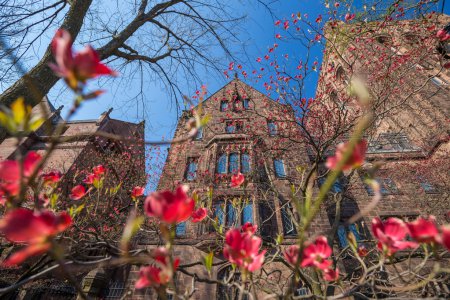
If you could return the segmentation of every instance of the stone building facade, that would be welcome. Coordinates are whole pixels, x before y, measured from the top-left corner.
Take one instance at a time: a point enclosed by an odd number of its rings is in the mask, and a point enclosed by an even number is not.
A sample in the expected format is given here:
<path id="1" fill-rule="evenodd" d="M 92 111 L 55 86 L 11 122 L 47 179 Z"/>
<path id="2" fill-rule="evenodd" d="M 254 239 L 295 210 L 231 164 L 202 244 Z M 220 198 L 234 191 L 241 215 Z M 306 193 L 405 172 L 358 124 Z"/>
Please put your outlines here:
<path id="1" fill-rule="evenodd" d="M 216 248 L 217 233 L 247 221 L 258 225 L 258 233 L 268 245 L 281 235 L 285 246 L 292 243 L 295 232 L 291 199 L 303 182 L 304 170 L 313 167 L 317 162 L 320 175 L 326 172 L 322 164 L 338 142 L 348 137 L 352 125 L 344 124 L 342 132 L 328 140 L 329 148 L 324 148 L 319 159 L 302 135 L 294 110 L 291 106 L 278 103 L 238 79 L 234 79 L 195 108 L 205 115 L 209 115 L 211 119 L 194 140 L 175 144 L 169 149 L 166 163 L 157 190 L 173 189 L 180 183 L 188 184 L 192 190 L 198 190 L 208 198 L 199 200 L 212 211 L 213 216 L 224 228 L 215 228 L 208 224 L 185 223 L 177 225 L 177 236 L 174 255 L 180 257 L 182 265 L 201 261 L 206 254 L 214 252 L 214 266 L 210 277 L 201 263 L 190 267 L 176 278 L 178 290 L 188 292 L 192 299 L 233 299 L 237 292 L 221 287 L 213 282 L 194 280 L 193 273 L 202 278 L 223 279 L 228 273 L 230 266 L 223 258 L 220 247 Z M 421 45 L 422 39 L 414 21 L 402 21 L 392 28 L 377 28 L 375 24 L 369 38 L 358 46 L 373 54 L 370 59 L 390 66 L 409 55 L 408 51 L 416 51 L 415 60 L 404 63 L 404 69 L 397 79 L 383 82 L 371 81 L 368 88 L 377 102 L 373 104 L 376 118 L 365 134 L 369 144 L 366 164 L 356 172 L 344 173 L 335 185 L 310 229 L 312 235 L 326 234 L 333 243 L 335 255 L 347 246 L 347 234 L 351 231 L 359 242 L 371 245 L 370 223 L 373 217 L 387 218 L 393 216 L 408 220 L 421 216 L 435 215 L 438 223 L 449 222 L 448 210 L 450 206 L 449 189 L 448 133 L 450 72 L 441 68 L 443 55 L 446 60 L 450 55 L 442 52 L 449 44 Z M 333 29 L 328 29 L 328 42 L 317 92 L 317 98 L 326 99 L 328 107 L 340 107 L 337 113 L 348 115 L 353 125 L 361 112 L 356 101 L 345 95 L 352 76 L 363 74 L 366 60 L 354 53 L 351 45 L 340 54 L 347 62 L 340 61 L 339 56 L 333 54 Z M 282 264 L 274 263 L 263 267 L 262 276 L 268 278 L 263 290 L 277 292 L 287 289 L 289 272 Z M 382 200 L 361 219 L 349 225 L 348 219 L 369 206 L 373 199 L 373 192 L 364 180 L 367 171 L 377 165 L 375 177 L 381 186 Z M 145 234 L 138 239 L 138 247 L 150 249 L 162 244 L 156 235 Z M 230 188 L 230 175 L 238 170 L 245 174 L 248 183 L 242 188 Z M 179 121 L 174 139 L 185 137 L 188 133 L 186 126 L 191 115 L 186 111 Z M 425 288 L 420 296 L 449 294 L 448 286 L 430 286 Z M 355 262 L 345 256 L 338 263 L 338 267 L 345 272 L 351 272 Z M 156 297 L 150 288 L 128 294 L 134 299 Z M 437 16 L 435 22 L 437 28 L 445 26 L 450 20 L 448 16 Z M 395 93 L 405 94 L 413 89 L 417 83 L 422 87 L 407 97 L 401 98 Z M 133 268 L 129 277 L 132 284 L 137 277 L 138 268 Z M 340 213 L 336 215 L 336 200 L 340 197 Z M 319 176 L 312 191 L 316 191 L 322 181 Z M 324 113 L 321 123 L 325 124 L 329 121 Z M 349 101 L 343 105 L 339 102 L 341 97 Z M 298 295 L 308 292 L 299 287 Z M 383 94 L 389 87 L 391 94 Z M 358 40 L 348 42 L 358 44 Z"/>

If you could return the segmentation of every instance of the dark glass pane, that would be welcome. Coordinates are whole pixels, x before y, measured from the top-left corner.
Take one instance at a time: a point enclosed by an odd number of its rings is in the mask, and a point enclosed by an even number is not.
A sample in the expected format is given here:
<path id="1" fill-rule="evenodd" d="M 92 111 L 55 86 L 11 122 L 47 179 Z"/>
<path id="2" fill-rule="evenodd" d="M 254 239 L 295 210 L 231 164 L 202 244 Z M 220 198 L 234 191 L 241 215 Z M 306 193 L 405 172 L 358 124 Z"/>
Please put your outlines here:
<path id="1" fill-rule="evenodd" d="M 243 153 L 241 156 L 241 172 L 245 174 L 246 173 L 250 172 L 250 158 L 249 154 Z"/>
<path id="2" fill-rule="evenodd" d="M 234 225 L 235 225 L 236 217 L 235 208 L 234 208 L 232 203 L 230 202 L 228 202 L 227 205 L 227 211 L 226 226 L 230 227 Z"/>
<path id="3" fill-rule="evenodd" d="M 203 127 L 200 127 L 197 132 L 195 139 L 197 140 L 201 140 L 203 137 Z"/>
<path id="4" fill-rule="evenodd" d="M 244 224 L 248 222 L 253 223 L 253 207 L 251 203 L 249 203 L 243 208 L 242 215 L 242 223 Z"/>
<path id="5" fill-rule="evenodd" d="M 337 228 L 337 233 L 339 241 L 339 243 L 340 247 L 345 248 L 348 244 L 347 238 L 346 235 L 346 230 L 344 225 L 339 225 L 338 230 Z"/>
<path id="6" fill-rule="evenodd" d="M 234 123 L 232 122 L 227 122 L 226 125 L 226 133 L 235 133 L 236 131 L 236 127 Z"/>
<path id="7" fill-rule="evenodd" d="M 361 240 L 361 236 L 358 227 L 357 229 L 357 224 L 350 224 L 348 227 L 350 231 L 354 234 L 355 237 L 358 242 Z"/>
<path id="8" fill-rule="evenodd" d="M 224 152 L 224 154 L 221 154 L 219 157 L 217 165 L 217 172 L 220 174 L 226 174 L 227 172 L 226 163 L 227 165 L 227 156 Z"/>
<path id="9" fill-rule="evenodd" d="M 176 225 L 176 236 L 184 236 L 186 233 L 186 222 L 183 222 Z"/>
<path id="10" fill-rule="evenodd" d="M 244 109 L 249 109 L 250 101 L 249 99 L 244 99 L 243 104 Z"/>
<path id="11" fill-rule="evenodd" d="M 194 180 L 196 177 L 197 163 L 193 161 L 192 161 L 190 162 L 189 162 L 186 175 L 186 179 L 190 181 Z"/>
<path id="12" fill-rule="evenodd" d="M 231 153 L 229 157 L 229 173 L 234 174 L 232 173 L 237 173 L 239 170 L 239 155 L 236 153 Z"/>
<path id="13" fill-rule="evenodd" d="M 214 206 L 214 218 L 217 219 L 219 225 L 224 225 L 224 215 L 223 204 L 221 203 L 216 203 Z"/>
<path id="14" fill-rule="evenodd" d="M 224 100 L 222 100 L 220 106 L 220 110 L 222 111 L 226 111 L 228 108 L 228 101 Z"/>
<path id="15" fill-rule="evenodd" d="M 273 136 L 277 134 L 277 127 L 275 123 L 273 122 L 268 122 L 268 128 L 270 137 L 271 136 Z"/>
<path id="16" fill-rule="evenodd" d="M 291 218 L 290 210 L 289 206 L 285 205 L 283 205 L 281 209 L 281 214 L 283 226 L 283 230 L 285 235 L 294 235 L 296 232 L 294 224 Z"/>
<path id="17" fill-rule="evenodd" d="M 286 177 L 285 169 L 284 167 L 284 163 L 283 161 L 279 159 L 275 159 L 274 162 L 275 173 L 277 177 Z"/>

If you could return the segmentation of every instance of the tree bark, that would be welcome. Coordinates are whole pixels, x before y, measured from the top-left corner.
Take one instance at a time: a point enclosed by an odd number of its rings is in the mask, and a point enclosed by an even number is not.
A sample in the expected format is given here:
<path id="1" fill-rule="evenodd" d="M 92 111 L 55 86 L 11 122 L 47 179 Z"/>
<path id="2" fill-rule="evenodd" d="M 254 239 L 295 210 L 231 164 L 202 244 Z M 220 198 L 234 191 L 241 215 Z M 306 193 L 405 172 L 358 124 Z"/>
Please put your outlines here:
<path id="1" fill-rule="evenodd" d="M 57 82 L 59 79 L 48 66 L 48 65 L 52 60 L 51 48 L 49 44 L 42 59 L 26 74 L 18 80 L 2 94 L 0 96 L 0 104 L 8 106 L 16 99 L 21 96 L 24 97 L 26 104 L 33 106 L 37 105 L 41 100 Z M 83 25 L 84 18 L 93 0 L 73 0 L 71 6 L 61 27 L 69 31 L 74 41 Z"/>

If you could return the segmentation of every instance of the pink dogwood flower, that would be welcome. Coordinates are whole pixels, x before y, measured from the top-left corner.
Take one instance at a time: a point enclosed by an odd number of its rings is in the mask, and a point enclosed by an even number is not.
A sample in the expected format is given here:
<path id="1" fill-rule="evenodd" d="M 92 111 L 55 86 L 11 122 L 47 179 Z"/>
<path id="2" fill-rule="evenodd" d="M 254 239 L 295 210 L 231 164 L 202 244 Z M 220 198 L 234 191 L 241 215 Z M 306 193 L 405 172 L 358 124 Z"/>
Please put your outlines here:
<path id="1" fill-rule="evenodd" d="M 348 22 L 354 19 L 356 15 L 354 14 L 347 13 L 345 16 L 345 21 Z"/>
<path id="2" fill-rule="evenodd" d="M 89 79 L 104 75 L 116 76 L 118 74 L 100 62 L 100 59 L 97 53 L 91 46 L 87 46 L 79 52 L 75 53 L 72 52 L 72 39 L 69 32 L 63 29 L 59 29 L 56 33 L 51 44 L 52 51 L 56 64 L 54 63 L 49 64 L 50 68 L 55 72 L 55 74 L 65 79 L 70 88 L 75 89 L 77 88 L 79 82 L 85 83 L 87 79 Z"/>
<path id="3" fill-rule="evenodd" d="M 365 155 L 367 150 L 367 140 L 361 140 L 355 147 L 350 157 L 345 164 L 343 168 L 343 171 L 358 167 L 362 165 L 365 159 Z M 338 163 L 342 158 L 348 147 L 348 143 L 341 143 L 337 146 L 335 156 L 328 158 L 326 162 L 326 167 L 330 169 L 335 169 Z"/>
<path id="4" fill-rule="evenodd" d="M 372 230 L 373 234 L 379 241 L 377 245 L 378 249 L 382 250 L 389 256 L 393 255 L 397 251 L 406 249 L 407 248 L 413 248 L 417 247 L 417 243 L 413 242 L 405 241 L 406 236 L 408 233 L 408 229 L 404 222 L 397 218 L 389 218 L 384 222 L 379 218 L 377 217 L 372 220 Z"/>
<path id="5" fill-rule="evenodd" d="M 197 223 L 203 221 L 201 220 L 205 219 L 208 213 L 208 210 L 205 208 L 201 207 L 194 211 L 191 216 L 191 220 L 193 223 Z"/>
<path id="6" fill-rule="evenodd" d="M 56 183 L 59 182 L 62 176 L 63 175 L 59 172 L 55 171 L 51 171 L 42 175 L 41 176 L 45 185 L 51 185 Z"/>
<path id="7" fill-rule="evenodd" d="M 145 188 L 139 186 L 135 186 L 137 187 L 134 187 L 131 193 L 131 197 L 134 199 L 135 199 L 143 195 L 144 195 L 145 189 Z"/>
<path id="8" fill-rule="evenodd" d="M 103 175 L 106 172 L 106 168 L 102 165 L 98 165 L 92 168 L 93 172 L 93 173 L 99 176 Z"/>
<path id="9" fill-rule="evenodd" d="M 29 257 L 44 253 L 50 249 L 51 245 L 51 238 L 67 229 L 72 223 L 72 219 L 66 212 L 62 212 L 57 215 L 50 211 L 36 212 L 23 208 L 18 208 L 8 213 L 0 221 L 0 232 L 9 240 L 16 243 L 23 243 L 28 244 L 26 247 L 16 252 L 4 261 L 4 265 L 10 266 L 19 264 Z"/>
<path id="10" fill-rule="evenodd" d="M 73 187 L 71 191 L 70 198 L 73 200 L 79 200 L 85 196 L 87 192 L 85 187 L 82 185 L 78 185 L 74 187 Z"/>
<path id="11" fill-rule="evenodd" d="M 441 242 L 443 246 L 445 246 L 450 252 L 450 225 L 448 224 L 446 225 L 441 226 L 442 235 L 441 238 Z"/>
<path id="12" fill-rule="evenodd" d="M 292 245 L 288 247 L 287 247 L 285 251 L 284 252 L 284 256 L 287 261 L 291 264 L 295 266 L 296 265 L 298 260 L 300 247 L 297 245 Z"/>
<path id="13" fill-rule="evenodd" d="M 440 40 L 441 41 L 446 41 L 450 39 L 450 34 L 447 30 L 443 29 L 439 29 L 441 30 L 438 30 L 436 35 Z"/>
<path id="14" fill-rule="evenodd" d="M 242 185 L 244 183 L 245 179 L 244 175 L 242 173 L 238 172 L 237 174 L 232 175 L 231 180 L 231 187 L 238 187 Z"/>
<path id="15" fill-rule="evenodd" d="M 12 196 L 18 195 L 20 191 L 21 171 L 21 167 L 19 162 L 14 160 L 6 160 L 1 162 L 0 163 L 0 191 L 4 194 Z M 26 183 L 29 176 L 33 174 L 41 160 L 41 156 L 37 152 L 29 151 L 23 160 L 23 169 L 24 183 Z"/>
<path id="16" fill-rule="evenodd" d="M 145 213 L 149 216 L 158 218 L 160 221 L 171 224 L 182 222 L 187 220 L 191 216 L 195 206 L 194 200 L 187 195 L 188 187 L 187 185 L 179 185 L 174 193 L 168 190 L 161 192 L 154 192 L 147 197 L 144 204 Z"/>
<path id="17" fill-rule="evenodd" d="M 152 287 L 158 287 L 162 285 L 169 283 L 179 265 L 179 260 L 178 258 L 173 261 L 173 264 L 170 263 L 170 259 L 169 254 L 166 248 L 161 247 L 154 250 L 152 254 L 155 261 L 155 265 L 140 268 L 139 279 L 136 281 L 135 288 L 140 289 L 151 286 Z"/>
<path id="18" fill-rule="evenodd" d="M 332 264 L 331 260 L 328 260 L 332 253 L 332 248 L 328 245 L 327 238 L 323 236 L 319 236 L 315 241 L 315 242 L 310 244 L 304 248 L 303 253 L 301 265 L 303 267 L 314 267 L 323 270 L 328 269 Z"/>
<path id="19" fill-rule="evenodd" d="M 225 245 L 223 251 L 224 257 L 232 263 L 238 266 L 243 270 L 253 272 L 261 268 L 264 261 L 264 257 L 266 250 L 259 253 L 258 252 L 262 242 L 261 238 L 253 235 L 249 232 L 242 232 L 236 228 L 228 230 L 225 236 Z"/>
<path id="20" fill-rule="evenodd" d="M 257 230 L 258 226 L 256 225 L 251 224 L 253 223 L 247 222 L 243 225 L 242 224 L 241 230 L 244 232 L 249 232 L 253 234 L 255 234 Z"/>
<path id="21" fill-rule="evenodd" d="M 414 221 L 406 223 L 407 227 L 408 227 L 410 236 L 415 240 L 420 243 L 438 243 L 439 237 L 439 233 L 435 223 L 435 219 L 434 216 L 430 216 L 428 220 L 424 219 L 425 218 L 420 217 Z"/>
<path id="22" fill-rule="evenodd" d="M 330 268 L 323 270 L 323 276 L 324 280 L 329 281 L 337 281 L 339 278 L 339 269 L 337 268 L 334 270 Z"/>

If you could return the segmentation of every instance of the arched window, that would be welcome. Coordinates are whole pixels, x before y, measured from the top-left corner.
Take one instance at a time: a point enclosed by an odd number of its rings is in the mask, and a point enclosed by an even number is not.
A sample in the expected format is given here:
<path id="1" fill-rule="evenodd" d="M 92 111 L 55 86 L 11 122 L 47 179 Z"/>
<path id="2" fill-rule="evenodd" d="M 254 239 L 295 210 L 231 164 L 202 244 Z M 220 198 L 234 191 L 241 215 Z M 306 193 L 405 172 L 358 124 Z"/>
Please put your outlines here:
<path id="1" fill-rule="evenodd" d="M 250 172 L 250 158 L 249 154 L 245 153 L 241 154 L 241 173 L 245 174 Z"/>
<path id="2" fill-rule="evenodd" d="M 247 98 L 243 100 L 243 108 L 246 110 L 250 108 L 250 99 Z"/>
<path id="3" fill-rule="evenodd" d="M 228 109 L 228 101 L 226 100 L 221 100 L 220 105 L 220 111 L 227 111 Z"/>
<path id="4" fill-rule="evenodd" d="M 236 219 L 236 212 L 232 202 L 231 201 L 227 201 L 226 216 L 226 225 L 227 227 L 231 227 L 235 225 Z"/>
<path id="5" fill-rule="evenodd" d="M 270 136 L 274 136 L 277 135 L 277 125 L 272 121 L 268 121 L 268 128 L 269 134 Z"/>
<path id="6" fill-rule="evenodd" d="M 283 228 L 283 234 L 287 236 L 296 234 L 296 230 L 295 225 L 292 219 L 293 215 L 292 214 L 292 209 L 290 205 L 290 203 L 280 203 L 281 205 L 281 216 Z"/>
<path id="7" fill-rule="evenodd" d="M 239 170 L 239 157 L 238 153 L 231 153 L 229 156 L 229 173 L 232 174 L 237 173 Z"/>
<path id="8" fill-rule="evenodd" d="M 217 165 L 217 173 L 222 174 L 226 174 L 227 172 L 227 155 L 228 154 L 224 153 L 219 156 L 219 157 Z"/>

